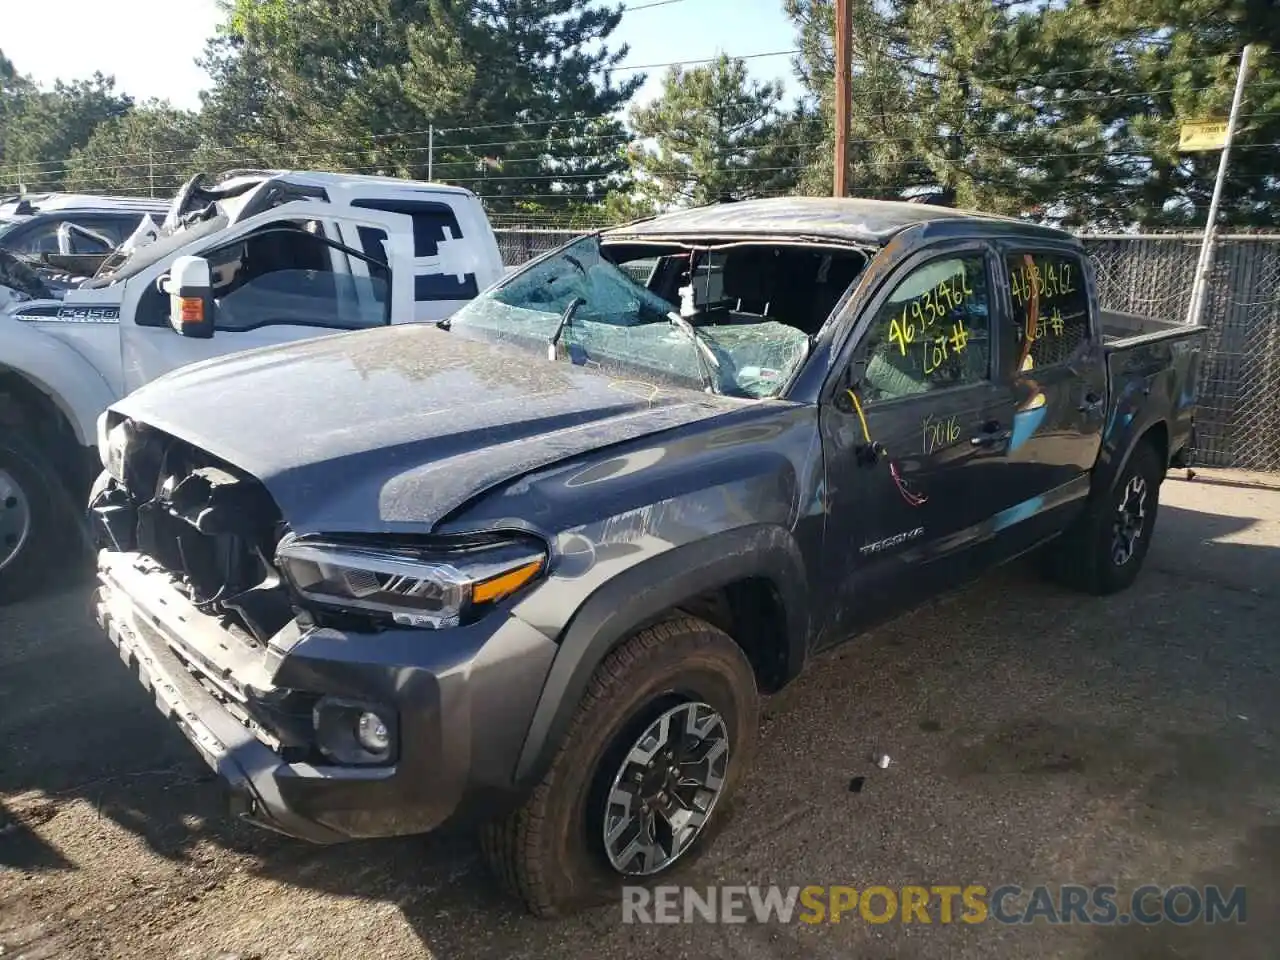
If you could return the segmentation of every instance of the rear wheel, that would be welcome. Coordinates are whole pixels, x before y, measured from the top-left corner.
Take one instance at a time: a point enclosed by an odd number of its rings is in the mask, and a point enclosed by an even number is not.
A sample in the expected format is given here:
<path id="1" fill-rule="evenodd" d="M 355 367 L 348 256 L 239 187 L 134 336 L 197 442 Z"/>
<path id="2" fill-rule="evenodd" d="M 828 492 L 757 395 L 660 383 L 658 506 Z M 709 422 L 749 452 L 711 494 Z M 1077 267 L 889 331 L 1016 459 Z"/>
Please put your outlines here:
<path id="1" fill-rule="evenodd" d="M 642 883 L 664 875 L 693 858 L 723 817 L 725 806 L 749 766 L 757 738 L 758 698 L 753 671 L 740 648 L 727 635 L 696 617 L 679 617 L 639 632 L 608 656 L 594 676 L 549 771 L 519 810 L 481 829 L 482 850 L 492 869 L 535 915 L 554 916 L 608 900 L 622 883 Z"/>
<path id="2" fill-rule="evenodd" d="M 16 436 L 0 436 L 0 602 L 10 602 L 30 595 L 46 583 L 54 562 L 68 550 L 76 547 L 73 519 L 65 514 L 70 501 L 55 471 L 40 451 Z"/>
<path id="3" fill-rule="evenodd" d="M 1149 549 L 1159 507 L 1159 488 L 1165 475 L 1157 453 L 1152 444 L 1143 442 L 1135 449 L 1113 489 L 1101 495 L 1095 495 L 1079 520 L 1050 550 L 1050 569 L 1057 579 L 1077 588 L 1099 595 L 1114 593 L 1131 585 L 1137 576 Z"/>

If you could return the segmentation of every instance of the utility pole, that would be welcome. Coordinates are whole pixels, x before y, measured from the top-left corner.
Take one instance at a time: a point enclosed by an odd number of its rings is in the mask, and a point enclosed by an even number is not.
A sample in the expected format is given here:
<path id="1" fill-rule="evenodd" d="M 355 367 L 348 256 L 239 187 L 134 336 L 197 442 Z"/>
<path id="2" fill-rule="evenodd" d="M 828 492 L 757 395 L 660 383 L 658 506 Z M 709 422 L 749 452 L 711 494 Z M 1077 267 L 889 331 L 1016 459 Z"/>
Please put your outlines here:
<path id="1" fill-rule="evenodd" d="M 1233 98 L 1222 147 L 1217 175 L 1206 222 L 1205 230 L 1193 285 L 1187 322 L 1192 325 L 1199 325 L 1206 297 L 1207 284 L 1212 265 L 1215 226 L 1223 188 L 1229 166 L 1229 154 L 1242 102 L 1252 45 L 1243 47 Z"/>
<path id="2" fill-rule="evenodd" d="M 434 126 L 429 124 L 428 135 L 428 175 L 427 179 L 429 182 L 433 181 L 434 141 Z"/>
<path id="3" fill-rule="evenodd" d="M 834 159 L 834 196 L 843 197 L 847 195 L 849 116 L 851 109 L 851 26 L 851 0 L 836 0 L 835 23 L 835 136 Z"/>

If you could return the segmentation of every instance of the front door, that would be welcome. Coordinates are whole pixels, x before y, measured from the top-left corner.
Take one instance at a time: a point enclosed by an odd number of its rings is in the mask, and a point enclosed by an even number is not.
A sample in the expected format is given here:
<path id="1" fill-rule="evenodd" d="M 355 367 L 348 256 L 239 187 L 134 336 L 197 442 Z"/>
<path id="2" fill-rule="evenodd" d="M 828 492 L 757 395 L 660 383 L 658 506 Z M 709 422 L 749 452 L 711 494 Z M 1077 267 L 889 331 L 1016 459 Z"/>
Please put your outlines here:
<path id="1" fill-rule="evenodd" d="M 849 357 L 852 369 L 837 376 L 839 387 L 820 412 L 827 475 L 828 511 L 824 555 L 832 608 L 820 642 L 835 642 L 961 580 L 968 551 L 1000 497 L 977 480 L 984 467 L 1003 461 L 1012 429 L 1013 393 L 997 379 L 993 327 L 993 259 L 983 245 L 968 244 L 920 255 L 903 266 L 866 308 L 870 318 L 853 326 L 859 341 Z"/>
<path id="2" fill-rule="evenodd" d="M 356 219 L 362 224 L 387 231 L 391 267 L 361 256 L 358 248 L 349 249 L 341 241 L 304 230 L 301 223 L 333 217 L 332 210 L 324 204 L 291 204 L 247 220 L 195 249 L 182 250 L 210 261 L 216 307 L 212 339 L 182 338 L 169 326 L 169 300 L 155 281 L 168 269 L 172 257 L 129 280 L 121 316 L 125 393 L 171 370 L 198 361 L 254 348 L 282 344 L 329 334 L 385 325 L 396 316 L 412 316 L 413 291 L 407 235 L 396 215 L 361 210 Z"/>

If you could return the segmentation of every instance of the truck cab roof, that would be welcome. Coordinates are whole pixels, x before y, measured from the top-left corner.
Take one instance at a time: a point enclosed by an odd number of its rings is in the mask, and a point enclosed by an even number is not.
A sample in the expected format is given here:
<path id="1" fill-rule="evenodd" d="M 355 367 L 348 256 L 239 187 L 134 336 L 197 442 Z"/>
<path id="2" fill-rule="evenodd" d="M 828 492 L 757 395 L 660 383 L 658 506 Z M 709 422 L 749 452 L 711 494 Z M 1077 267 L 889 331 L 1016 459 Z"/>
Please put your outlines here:
<path id="1" fill-rule="evenodd" d="M 917 203 L 850 198 L 802 197 L 782 197 L 720 203 L 669 213 L 606 231 L 604 237 L 610 242 L 658 242 L 716 238 L 732 241 L 756 240 L 827 243 L 862 247 L 886 245 L 898 233 L 919 224 L 933 223 L 962 224 L 978 232 L 1070 241 L 1069 233 L 1005 216 Z"/>
<path id="2" fill-rule="evenodd" d="M 0 199 L 0 218 L 10 219 L 71 210 L 112 212 L 123 211 L 132 212 L 136 211 L 164 213 L 168 206 L 168 200 L 158 199 L 62 193 L 47 193 L 5 197 Z"/>
<path id="3" fill-rule="evenodd" d="M 225 215 L 231 224 L 293 200 L 310 200 L 342 206 L 363 205 L 370 200 L 397 197 L 410 200 L 433 197 L 452 206 L 478 203 L 474 193 L 463 188 L 399 178 L 305 170 L 233 169 L 211 178 L 198 174 L 189 179 L 178 191 L 168 206 L 164 227 L 168 231 L 217 214 Z"/>
<path id="4" fill-rule="evenodd" d="M 409 186 L 425 192 L 446 193 L 464 196 L 473 196 L 472 192 L 464 188 L 440 183 L 373 175 L 363 175 L 318 171 L 281 171 L 276 174 L 292 183 L 328 187 L 360 187 L 373 188 L 399 186 Z"/>

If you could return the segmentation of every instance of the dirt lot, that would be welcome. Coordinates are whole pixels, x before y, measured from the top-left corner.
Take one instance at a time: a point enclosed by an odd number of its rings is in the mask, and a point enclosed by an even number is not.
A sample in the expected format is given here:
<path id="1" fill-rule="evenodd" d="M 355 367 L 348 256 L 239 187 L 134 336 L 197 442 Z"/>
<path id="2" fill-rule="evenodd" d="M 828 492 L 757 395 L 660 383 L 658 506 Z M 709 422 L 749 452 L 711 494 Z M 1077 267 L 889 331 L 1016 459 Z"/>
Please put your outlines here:
<path id="1" fill-rule="evenodd" d="M 209 776 L 88 622 L 83 589 L 0 611 L 0 814 L 12 821 L 0 836 L 0 956 L 33 958 L 404 958 L 839 957 L 1275 957 L 1280 928 L 1280 687 L 1280 492 L 1178 481 L 1166 484 L 1157 540 L 1143 576 L 1130 592 L 1102 601 L 1080 598 L 1012 569 L 914 613 L 813 665 L 803 679 L 769 704 L 758 765 L 718 842 L 687 879 L 691 884 L 964 884 L 1112 883 L 1126 891 L 1142 883 L 1247 886 L 1247 923 L 1156 926 L 871 925 L 854 916 L 837 925 L 623 925 L 618 907 L 557 923 L 535 922 L 494 892 L 466 836 L 314 848 L 225 821 Z M 867 762 L 877 748 L 894 757 L 886 771 Z M 849 791 L 852 776 L 867 777 L 861 793 Z"/>

